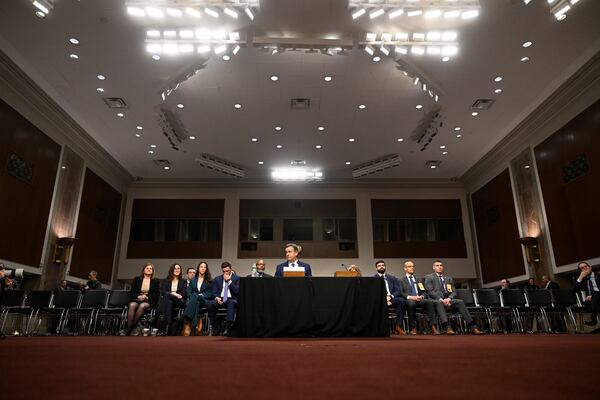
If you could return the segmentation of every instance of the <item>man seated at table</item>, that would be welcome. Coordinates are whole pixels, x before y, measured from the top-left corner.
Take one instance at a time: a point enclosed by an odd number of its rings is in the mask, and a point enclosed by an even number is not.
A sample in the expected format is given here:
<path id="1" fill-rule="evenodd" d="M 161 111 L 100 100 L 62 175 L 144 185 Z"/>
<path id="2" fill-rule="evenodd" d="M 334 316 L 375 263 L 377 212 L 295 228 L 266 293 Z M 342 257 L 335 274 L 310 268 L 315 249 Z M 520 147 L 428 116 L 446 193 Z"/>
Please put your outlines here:
<path id="1" fill-rule="evenodd" d="M 212 294 L 214 299 L 208 303 L 207 309 L 211 325 L 215 334 L 220 334 L 227 335 L 229 330 L 233 324 L 235 315 L 240 278 L 232 271 L 232 265 L 228 262 L 223 262 L 221 266 L 222 271 L 222 275 L 215 277 L 212 283 Z M 227 313 L 223 331 L 221 333 L 217 323 L 217 310 L 226 308 Z"/>
<path id="2" fill-rule="evenodd" d="M 265 274 L 266 265 L 265 261 L 262 259 L 258 259 L 255 264 L 256 268 L 256 276 L 253 276 L 256 277 L 260 278 L 267 277 L 272 277 L 272 276 L 266 273 Z M 246 276 L 249 277 L 253 277 L 252 274 L 250 274 Z"/>
<path id="3" fill-rule="evenodd" d="M 285 246 L 285 256 L 287 261 L 276 266 L 276 270 L 275 277 L 284 277 L 284 269 L 292 271 L 296 270 L 300 272 L 303 268 L 305 278 L 306 277 L 311 277 L 312 275 L 311 268 L 309 264 L 298 260 L 298 255 L 302 250 L 301 246 L 293 243 L 290 243 Z"/>
<path id="4" fill-rule="evenodd" d="M 425 277 L 425 285 L 428 295 L 432 299 L 442 327 L 442 332 L 452 335 L 455 333 L 448 323 L 448 319 L 446 310 L 453 308 L 459 311 L 459 312 L 469 328 L 470 333 L 475 334 L 482 334 L 472 319 L 464 303 L 461 299 L 456 299 L 456 292 L 452 277 L 447 276 L 443 274 L 444 267 L 442 261 L 436 260 L 433 264 L 433 268 L 434 272 Z"/>
<path id="5" fill-rule="evenodd" d="M 578 291 L 582 293 L 583 304 L 587 311 L 591 313 L 590 320 L 584 322 L 589 326 L 595 326 L 597 323 L 597 317 L 600 312 L 600 275 L 595 273 L 587 262 L 579 262 L 578 267 L 580 273 L 575 283 L 575 291 Z M 590 332 L 593 333 L 600 333 L 600 327 Z"/>
<path id="6" fill-rule="evenodd" d="M 415 268 L 414 262 L 409 260 L 404 263 L 405 276 L 400 279 L 402 297 L 406 300 L 406 309 L 408 313 L 409 332 L 412 336 L 417 334 L 417 318 L 416 313 L 417 309 L 423 310 L 427 311 L 429 328 L 433 334 L 439 334 L 435 321 L 434 301 L 428 298 L 426 290 L 422 280 L 414 276 Z"/>
<path id="7" fill-rule="evenodd" d="M 394 334 L 398 334 L 405 335 L 406 333 L 402 327 L 402 322 L 404 318 L 406 303 L 405 299 L 402 296 L 400 283 L 398 279 L 394 276 L 386 273 L 386 265 L 384 260 L 378 260 L 375 265 L 377 272 L 374 277 L 384 278 L 386 294 L 386 300 L 388 307 L 392 307 L 395 311 L 396 315 Z"/>

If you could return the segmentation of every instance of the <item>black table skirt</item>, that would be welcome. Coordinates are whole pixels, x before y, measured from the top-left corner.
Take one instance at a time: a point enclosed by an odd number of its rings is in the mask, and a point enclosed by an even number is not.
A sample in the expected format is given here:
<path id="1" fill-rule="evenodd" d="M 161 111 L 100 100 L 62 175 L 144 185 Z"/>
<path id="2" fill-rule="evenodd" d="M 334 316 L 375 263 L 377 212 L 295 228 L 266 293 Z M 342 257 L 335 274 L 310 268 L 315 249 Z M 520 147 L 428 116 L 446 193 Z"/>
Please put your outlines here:
<path id="1" fill-rule="evenodd" d="M 378 337 L 389 336 L 389 327 L 387 319 L 387 306 L 385 302 L 385 287 L 382 279 L 372 278 L 337 278 L 313 277 L 311 278 L 241 278 L 235 324 L 230 335 L 240 337 L 336 337 L 351 336 Z"/>

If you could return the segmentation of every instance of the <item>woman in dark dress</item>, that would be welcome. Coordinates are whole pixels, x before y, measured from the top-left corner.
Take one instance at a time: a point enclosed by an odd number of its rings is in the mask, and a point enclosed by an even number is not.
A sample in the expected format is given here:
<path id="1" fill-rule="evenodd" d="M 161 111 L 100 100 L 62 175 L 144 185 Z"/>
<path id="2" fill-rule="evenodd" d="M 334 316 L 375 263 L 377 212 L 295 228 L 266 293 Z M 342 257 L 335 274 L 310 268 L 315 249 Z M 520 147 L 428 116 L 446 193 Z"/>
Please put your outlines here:
<path id="1" fill-rule="evenodd" d="M 133 280 L 131 290 L 132 301 L 129 304 L 127 316 L 127 328 L 121 333 L 125 335 L 130 334 L 132 330 L 136 325 L 149 307 L 155 307 L 159 297 L 159 280 L 154 277 L 154 265 L 148 262 L 143 268 L 140 276 L 136 276 Z"/>
<path id="2" fill-rule="evenodd" d="M 182 310 L 186 305 L 185 301 L 186 297 L 186 281 L 180 277 L 182 277 L 182 267 L 176 263 L 171 266 L 169 270 L 168 275 L 162 282 L 160 288 L 161 298 L 157 310 L 157 315 L 163 316 L 163 320 L 167 327 L 167 331 L 170 331 L 171 324 L 173 320 L 173 316 L 174 310 L 178 308 Z"/>
<path id="3" fill-rule="evenodd" d="M 206 262 L 200 262 L 197 268 L 197 272 L 195 276 L 192 280 L 188 288 L 188 298 L 186 307 L 184 313 L 184 321 L 183 336 L 189 336 L 191 333 L 193 328 L 197 335 L 201 335 L 203 326 L 202 321 L 198 319 L 198 312 L 203 308 L 205 308 L 212 295 L 212 280 L 208 265 Z"/>

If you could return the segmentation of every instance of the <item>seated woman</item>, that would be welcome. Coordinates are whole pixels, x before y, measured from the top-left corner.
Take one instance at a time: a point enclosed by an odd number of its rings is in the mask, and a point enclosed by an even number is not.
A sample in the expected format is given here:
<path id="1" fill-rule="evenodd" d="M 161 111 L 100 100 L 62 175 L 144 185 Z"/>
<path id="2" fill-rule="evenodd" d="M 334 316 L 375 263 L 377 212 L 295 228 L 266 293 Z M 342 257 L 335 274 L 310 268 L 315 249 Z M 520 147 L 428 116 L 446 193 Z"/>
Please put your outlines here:
<path id="1" fill-rule="evenodd" d="M 188 290 L 188 298 L 186 307 L 184 311 L 184 321 L 183 336 L 190 336 L 193 327 L 197 335 L 200 335 L 203 327 L 202 320 L 198 320 L 198 313 L 202 308 L 206 307 L 208 302 L 212 296 L 212 280 L 208 265 L 206 262 L 200 262 L 197 268 L 197 272 L 190 284 Z"/>
<path id="2" fill-rule="evenodd" d="M 123 335 L 129 335 L 144 314 L 147 309 L 156 305 L 159 297 L 159 280 L 154 277 L 154 267 L 152 263 L 147 263 L 142 270 L 141 275 L 134 278 L 131 289 L 132 300 L 129 304 L 127 316 L 127 326 L 125 330 L 120 333 Z"/>
<path id="3" fill-rule="evenodd" d="M 186 288 L 187 284 L 185 279 L 182 279 L 182 267 L 176 263 L 171 266 L 169 270 L 168 275 L 162 282 L 160 286 L 161 299 L 160 300 L 157 309 L 157 315 L 162 315 L 164 316 L 163 320 L 167 328 L 167 334 L 171 333 L 171 324 L 173 320 L 173 310 L 176 308 L 185 308 Z"/>

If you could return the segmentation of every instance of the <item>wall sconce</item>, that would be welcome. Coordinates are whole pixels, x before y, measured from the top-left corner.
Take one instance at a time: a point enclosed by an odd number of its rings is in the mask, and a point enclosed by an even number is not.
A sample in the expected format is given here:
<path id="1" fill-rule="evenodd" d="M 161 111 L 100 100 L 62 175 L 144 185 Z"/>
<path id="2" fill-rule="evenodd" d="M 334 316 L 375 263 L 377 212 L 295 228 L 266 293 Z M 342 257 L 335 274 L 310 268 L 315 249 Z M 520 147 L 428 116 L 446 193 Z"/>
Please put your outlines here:
<path id="1" fill-rule="evenodd" d="M 525 248 L 527 260 L 528 263 L 537 263 L 541 262 L 540 252 L 538 244 L 538 241 L 536 237 L 524 237 L 520 238 L 520 242 Z"/>
<path id="2" fill-rule="evenodd" d="M 57 240 L 57 242 L 55 246 L 53 259 L 55 264 L 68 264 L 69 260 L 72 250 L 74 244 L 77 239 L 68 237 L 62 237 Z"/>

